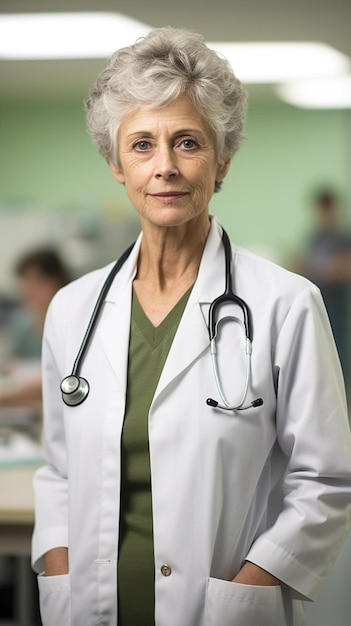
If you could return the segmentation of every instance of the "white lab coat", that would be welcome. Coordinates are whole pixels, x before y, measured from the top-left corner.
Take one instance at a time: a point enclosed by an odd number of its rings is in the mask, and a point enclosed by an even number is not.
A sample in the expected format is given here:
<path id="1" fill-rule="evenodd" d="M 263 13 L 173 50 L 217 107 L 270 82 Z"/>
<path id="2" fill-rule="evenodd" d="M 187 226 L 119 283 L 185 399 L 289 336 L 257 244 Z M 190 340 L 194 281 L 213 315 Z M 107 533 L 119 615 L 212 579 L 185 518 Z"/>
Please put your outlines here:
<path id="1" fill-rule="evenodd" d="M 208 304 L 224 290 L 224 258 L 220 227 L 214 217 L 197 277 L 149 410 L 149 429 L 154 526 L 155 578 L 155 626 L 301 626 L 304 622 L 301 599 L 313 599 L 340 550 L 350 524 L 351 476 L 351 447 L 341 370 L 320 292 L 310 282 L 244 250 L 233 247 L 234 290 L 250 305 L 254 329 L 251 382 L 247 400 L 263 397 L 263 406 L 240 412 L 225 412 L 205 405 L 208 395 L 219 400 L 210 357 L 207 324 Z M 54 298 L 47 318 L 43 349 L 44 405 L 44 445 L 48 464 L 38 471 L 35 478 L 36 522 L 33 540 L 33 564 L 38 573 L 43 569 L 42 554 L 56 546 L 69 546 L 69 576 L 39 577 L 43 626 L 117 626 L 117 570 L 121 435 L 126 399 L 126 381 L 132 285 L 141 236 L 130 256 L 113 282 L 81 372 L 91 385 L 89 397 L 78 407 L 68 407 L 62 403 L 59 386 L 62 378 L 70 372 L 99 290 L 110 267 L 95 271 L 61 290 Z M 223 386 L 230 401 L 236 402 L 242 394 L 245 375 L 245 342 L 241 324 L 233 319 L 218 327 L 218 359 Z M 247 558 L 283 580 L 281 587 L 253 587 L 229 582 Z M 230 306 L 221 312 L 242 320 L 240 309 Z"/>

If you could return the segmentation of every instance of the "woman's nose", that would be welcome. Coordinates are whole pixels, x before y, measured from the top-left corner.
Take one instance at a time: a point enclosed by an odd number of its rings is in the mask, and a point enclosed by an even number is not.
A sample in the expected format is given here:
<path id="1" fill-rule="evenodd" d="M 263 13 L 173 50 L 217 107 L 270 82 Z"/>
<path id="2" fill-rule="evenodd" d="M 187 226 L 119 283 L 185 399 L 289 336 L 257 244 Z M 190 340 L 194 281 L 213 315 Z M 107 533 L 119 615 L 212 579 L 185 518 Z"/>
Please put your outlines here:
<path id="1" fill-rule="evenodd" d="M 171 148 L 165 147 L 157 151 L 155 166 L 155 176 L 158 178 L 162 178 L 167 179 L 176 176 L 178 173 L 178 168 L 176 164 L 176 158 L 174 152 Z"/>

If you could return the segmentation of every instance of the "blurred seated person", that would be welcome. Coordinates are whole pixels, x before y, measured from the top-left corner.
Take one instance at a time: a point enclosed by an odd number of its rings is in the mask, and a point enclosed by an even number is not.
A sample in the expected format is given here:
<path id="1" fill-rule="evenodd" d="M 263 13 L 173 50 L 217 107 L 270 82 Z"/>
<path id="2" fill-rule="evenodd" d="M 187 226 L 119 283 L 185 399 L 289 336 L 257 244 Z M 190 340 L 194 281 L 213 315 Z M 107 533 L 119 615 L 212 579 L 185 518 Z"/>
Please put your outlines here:
<path id="1" fill-rule="evenodd" d="M 54 294 L 71 280 L 70 272 L 56 250 L 49 248 L 39 248 L 23 255 L 16 263 L 15 272 L 18 279 L 19 298 L 20 304 L 17 311 L 13 314 L 4 348 L 0 357 L 0 407 L 7 406 L 35 405 L 41 402 L 41 374 L 40 367 L 42 334 L 47 308 Z"/>

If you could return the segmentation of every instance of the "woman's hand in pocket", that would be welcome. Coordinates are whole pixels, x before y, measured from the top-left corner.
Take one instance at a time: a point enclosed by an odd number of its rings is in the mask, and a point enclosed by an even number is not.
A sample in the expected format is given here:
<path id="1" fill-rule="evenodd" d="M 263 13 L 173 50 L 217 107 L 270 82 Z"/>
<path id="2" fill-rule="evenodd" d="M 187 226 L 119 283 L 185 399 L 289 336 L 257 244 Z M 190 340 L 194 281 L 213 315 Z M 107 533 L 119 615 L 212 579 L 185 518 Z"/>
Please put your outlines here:
<path id="1" fill-rule="evenodd" d="M 231 582 L 243 584 L 258 586 L 275 586 L 280 585 L 280 581 L 274 576 L 265 570 L 258 566 L 253 563 L 246 561 L 241 569 Z"/>
<path id="2" fill-rule="evenodd" d="M 68 574 L 69 569 L 68 562 L 68 549 L 64 547 L 57 547 L 47 552 L 44 557 L 45 576 L 56 576 Z"/>

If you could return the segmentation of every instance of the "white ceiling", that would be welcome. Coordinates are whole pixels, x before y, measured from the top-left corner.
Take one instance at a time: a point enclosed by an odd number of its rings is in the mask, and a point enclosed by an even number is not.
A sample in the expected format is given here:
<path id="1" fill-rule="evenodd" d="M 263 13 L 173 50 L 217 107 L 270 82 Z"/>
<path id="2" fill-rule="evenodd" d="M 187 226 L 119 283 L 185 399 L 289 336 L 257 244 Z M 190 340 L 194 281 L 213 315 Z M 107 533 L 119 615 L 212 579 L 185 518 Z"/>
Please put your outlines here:
<path id="1" fill-rule="evenodd" d="M 154 27 L 168 25 L 188 28 L 202 33 L 208 41 L 312 41 L 325 42 L 351 57 L 351 0 L 176 0 L 172 2 L 162 0 L 0 0 L 0 13 L 50 11 L 113 11 L 122 13 Z M 77 61 L 0 61 L 0 99 L 33 98 L 37 99 L 48 98 L 84 98 L 91 84 L 104 64 L 101 59 Z M 250 88 L 252 97 L 274 97 L 272 87 Z M 118 33 L 116 33 L 116 48 L 118 48 Z"/>

